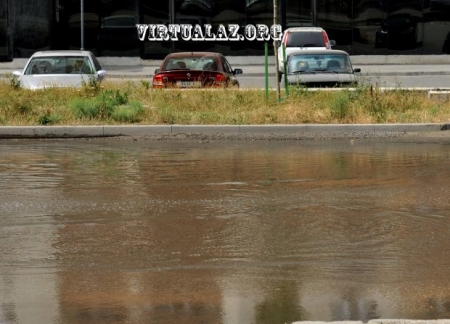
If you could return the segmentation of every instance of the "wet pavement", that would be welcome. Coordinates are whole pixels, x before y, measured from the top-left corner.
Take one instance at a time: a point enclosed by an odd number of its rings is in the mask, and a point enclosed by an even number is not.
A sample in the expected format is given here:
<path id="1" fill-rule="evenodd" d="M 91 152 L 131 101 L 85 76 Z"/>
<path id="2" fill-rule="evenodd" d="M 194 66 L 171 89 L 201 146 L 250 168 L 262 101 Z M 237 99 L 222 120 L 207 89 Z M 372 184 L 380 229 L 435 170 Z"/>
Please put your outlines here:
<path id="1" fill-rule="evenodd" d="M 450 317 L 450 194 L 447 187 L 450 174 L 450 155 L 448 141 L 423 141 L 373 138 L 283 141 L 168 141 L 133 139 L 0 140 L 0 323 L 97 323 L 287 323 L 310 320 L 326 321 L 349 320 L 366 321 L 379 318 L 403 318 L 427 320 Z"/>

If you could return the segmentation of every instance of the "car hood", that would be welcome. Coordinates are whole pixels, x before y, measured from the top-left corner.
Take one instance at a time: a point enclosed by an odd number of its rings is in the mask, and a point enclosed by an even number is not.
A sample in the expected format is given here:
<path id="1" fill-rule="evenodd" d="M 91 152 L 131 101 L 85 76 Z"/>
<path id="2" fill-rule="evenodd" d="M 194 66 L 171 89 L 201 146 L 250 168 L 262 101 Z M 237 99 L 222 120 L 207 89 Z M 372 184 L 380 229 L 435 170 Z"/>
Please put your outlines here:
<path id="1" fill-rule="evenodd" d="M 78 87 L 82 86 L 83 80 L 88 83 L 89 79 L 89 75 L 85 74 L 65 74 L 63 75 L 24 75 L 20 76 L 19 80 L 22 88 L 35 90 L 40 89 L 52 87 Z"/>
<path id="2" fill-rule="evenodd" d="M 287 75 L 288 82 L 289 84 L 306 83 L 349 83 L 357 81 L 355 74 L 351 73 L 325 73 L 317 72 L 314 74 L 310 73 L 296 74 L 291 74 Z"/>

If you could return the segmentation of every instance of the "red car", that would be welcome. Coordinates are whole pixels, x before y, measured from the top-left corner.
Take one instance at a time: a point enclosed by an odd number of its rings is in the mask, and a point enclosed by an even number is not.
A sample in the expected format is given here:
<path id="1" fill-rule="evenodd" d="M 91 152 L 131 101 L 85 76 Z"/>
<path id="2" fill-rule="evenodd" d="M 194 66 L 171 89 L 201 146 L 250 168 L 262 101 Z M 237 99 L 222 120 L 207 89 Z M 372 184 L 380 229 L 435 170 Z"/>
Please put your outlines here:
<path id="1" fill-rule="evenodd" d="M 229 63 L 222 54 L 214 52 L 180 52 L 167 55 L 161 64 L 160 68 L 155 70 L 155 74 L 153 77 L 152 88 L 202 88 L 235 87 L 239 87 L 239 83 L 235 75 L 242 74 L 242 69 L 232 69 Z"/>

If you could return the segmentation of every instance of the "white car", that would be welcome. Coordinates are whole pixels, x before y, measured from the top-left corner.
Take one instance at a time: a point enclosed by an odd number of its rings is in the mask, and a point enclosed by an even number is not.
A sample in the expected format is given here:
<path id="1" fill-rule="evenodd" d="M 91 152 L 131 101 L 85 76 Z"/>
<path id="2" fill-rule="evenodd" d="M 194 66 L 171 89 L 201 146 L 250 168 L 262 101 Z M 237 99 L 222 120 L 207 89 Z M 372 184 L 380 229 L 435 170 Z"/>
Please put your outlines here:
<path id="1" fill-rule="evenodd" d="M 31 89 L 35 90 L 50 87 L 79 87 L 85 82 L 89 82 L 91 77 L 98 82 L 102 80 L 106 77 L 106 72 L 101 66 L 94 54 L 89 51 L 63 50 L 59 51 L 40 51 L 33 54 L 26 64 L 22 72 L 18 71 L 12 72 L 18 79 L 22 88 Z"/>
<path id="2" fill-rule="evenodd" d="M 300 50 L 315 50 L 322 49 L 331 50 L 334 45 L 336 44 L 334 40 L 330 40 L 325 30 L 320 27 L 293 27 L 287 29 L 284 31 L 280 46 L 278 48 L 278 59 L 280 75 L 279 81 L 281 81 L 281 76 L 284 71 L 284 63 L 283 46 L 284 44 L 286 58 L 293 52 Z"/>
<path id="3" fill-rule="evenodd" d="M 287 84 L 292 85 L 311 87 L 344 87 L 355 86 L 358 82 L 358 75 L 362 69 L 353 69 L 350 58 L 347 52 L 338 50 L 325 50 L 311 50 L 307 51 L 299 50 L 290 53 L 287 58 Z"/>

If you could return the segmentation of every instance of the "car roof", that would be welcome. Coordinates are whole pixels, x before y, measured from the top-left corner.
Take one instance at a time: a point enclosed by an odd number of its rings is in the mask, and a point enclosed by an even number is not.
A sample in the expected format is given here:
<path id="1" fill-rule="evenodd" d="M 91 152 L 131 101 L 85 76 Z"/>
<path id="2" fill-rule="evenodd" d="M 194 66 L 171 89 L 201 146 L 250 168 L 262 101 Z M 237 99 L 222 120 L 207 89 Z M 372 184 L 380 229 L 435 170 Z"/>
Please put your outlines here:
<path id="1" fill-rule="evenodd" d="M 40 51 L 36 52 L 32 55 L 33 57 L 38 56 L 42 57 L 47 56 L 81 56 L 86 56 L 93 55 L 90 51 L 72 50 L 51 50 L 49 51 Z"/>
<path id="2" fill-rule="evenodd" d="M 171 53 L 166 56 L 166 58 L 171 57 L 177 57 L 196 56 L 220 56 L 221 54 L 217 52 L 174 52 L 176 53 Z"/>
<path id="3" fill-rule="evenodd" d="M 289 53 L 288 56 L 289 57 L 293 55 L 303 54 L 310 55 L 349 55 L 346 51 L 340 50 L 319 49 L 314 49 L 306 50 L 299 49 L 301 50 L 295 50 Z"/>
<path id="4" fill-rule="evenodd" d="M 287 29 L 286 28 L 285 33 L 286 31 L 293 32 L 321 32 L 325 30 L 321 27 L 291 27 Z"/>

